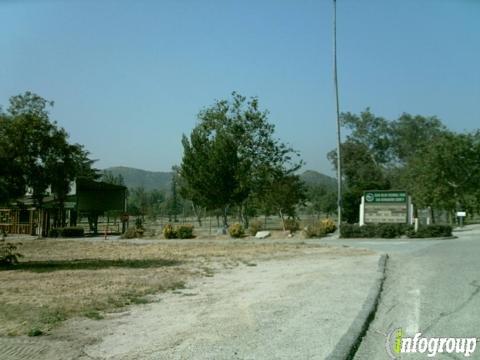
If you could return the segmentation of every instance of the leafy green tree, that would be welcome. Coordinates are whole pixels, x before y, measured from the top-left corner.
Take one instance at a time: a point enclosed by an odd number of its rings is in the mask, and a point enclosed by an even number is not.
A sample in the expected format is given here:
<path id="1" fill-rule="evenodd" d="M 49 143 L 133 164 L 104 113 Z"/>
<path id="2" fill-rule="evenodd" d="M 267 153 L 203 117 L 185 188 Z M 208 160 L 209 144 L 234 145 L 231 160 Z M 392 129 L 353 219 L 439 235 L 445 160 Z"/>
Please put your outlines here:
<path id="1" fill-rule="evenodd" d="M 363 145 L 371 156 L 373 161 L 378 165 L 385 164 L 391 161 L 393 156 L 392 152 L 390 132 L 390 124 L 386 119 L 375 116 L 368 107 L 366 110 L 357 115 L 349 112 L 341 114 L 341 123 L 349 132 L 347 139 L 348 142 L 354 142 Z"/>
<path id="2" fill-rule="evenodd" d="M 241 217 L 247 222 L 248 204 L 253 202 L 253 199 L 261 199 L 269 184 L 269 178 L 274 173 L 293 173 L 303 164 L 298 159 L 298 153 L 285 144 L 274 138 L 274 125 L 268 122 L 268 112 L 260 110 L 257 98 L 248 99 L 234 92 L 230 101 L 226 100 L 217 101 L 214 105 L 203 110 L 198 115 L 199 123 L 193 130 L 189 138 L 184 136 L 182 142 L 184 149 L 184 154 L 179 171 L 183 195 L 197 205 L 209 210 L 222 209 L 224 221 L 224 227 L 228 225 L 228 210 L 235 206 L 240 209 Z"/>
<path id="3" fill-rule="evenodd" d="M 148 212 L 150 216 L 152 219 L 156 219 L 161 213 L 163 204 L 164 204 L 166 200 L 164 192 L 160 190 L 154 189 L 155 190 L 151 190 L 148 194 Z"/>
<path id="4" fill-rule="evenodd" d="M 47 100 L 37 94 L 27 91 L 25 93 L 14 96 L 11 97 L 9 101 L 10 104 L 7 110 L 11 116 L 15 117 L 23 115 L 28 115 L 38 119 L 49 120 L 49 109 L 54 106 L 54 102 Z"/>
<path id="5" fill-rule="evenodd" d="M 352 140 L 348 140 L 341 144 L 343 181 L 345 185 L 345 190 L 342 196 L 342 213 L 345 220 L 350 223 L 354 223 L 359 221 L 359 208 L 363 191 L 371 189 L 382 190 L 391 188 L 389 182 L 385 177 L 383 169 L 377 162 L 370 149 L 364 144 Z M 329 152 L 329 158 L 332 164 L 336 165 L 336 151 Z"/>
<path id="6" fill-rule="evenodd" d="M 476 197 L 480 184 L 480 137 L 478 133 L 464 134 L 447 133 L 438 138 L 423 150 L 421 154 L 410 161 L 407 168 L 408 178 L 408 189 L 413 195 L 416 203 L 420 206 L 444 209 L 454 212 L 457 208 L 465 209 Z"/>
<path id="7" fill-rule="evenodd" d="M 68 143 L 68 134 L 54 122 L 49 120 L 49 108 L 54 104 L 33 93 L 28 92 L 12 97 L 6 114 L 1 114 L 0 129 L 3 135 L 0 141 L 0 156 L 8 165 L 4 169 L 4 183 L 0 185 L 4 189 L 0 192 L 4 198 L 16 196 L 25 191 L 26 185 L 33 190 L 33 196 L 37 207 L 42 207 L 43 200 L 46 190 L 50 186 L 62 210 L 65 197 L 69 190 L 70 182 L 78 176 L 95 177 L 95 171 L 92 167 L 93 161 L 88 158 L 88 153 L 78 144 L 72 145 Z M 19 180 L 13 182 L 7 181 L 15 175 Z"/>
<path id="8" fill-rule="evenodd" d="M 359 115 L 348 113 L 341 114 L 342 125 L 349 131 L 346 140 L 342 145 L 342 149 L 347 153 L 342 154 L 343 174 L 343 180 L 346 188 L 342 201 L 342 208 L 348 222 L 358 222 L 358 209 L 360 202 L 360 198 L 364 190 L 373 189 L 385 190 L 394 187 L 400 189 L 419 189 L 420 183 L 412 184 L 412 174 L 424 153 L 429 152 L 432 144 L 444 136 L 448 136 L 449 132 L 437 117 L 413 116 L 404 112 L 398 119 L 391 121 L 375 116 L 368 108 Z M 328 156 L 336 168 L 336 151 L 331 151 Z"/>
<path id="9" fill-rule="evenodd" d="M 149 197 L 147 192 L 143 186 L 139 186 L 141 187 L 134 188 L 129 191 L 128 204 L 127 208 L 129 213 L 135 216 L 141 216 L 143 221 L 145 216 L 148 212 L 149 202 Z"/>
<path id="10" fill-rule="evenodd" d="M 171 181 L 171 192 L 170 196 L 167 201 L 166 206 L 167 204 L 167 213 L 169 217 L 169 221 L 170 221 L 179 222 L 177 217 L 180 213 L 183 206 L 182 202 L 177 189 L 178 187 L 178 178 L 176 169 L 174 167 L 174 174 Z"/>
<path id="11" fill-rule="evenodd" d="M 0 195 L 0 204 L 6 204 L 12 199 L 17 198 L 25 193 L 26 182 L 24 177 L 22 165 L 16 155 L 18 151 L 12 143 L 10 142 L 12 122 L 7 116 L 7 115 L 0 112 Z"/>
<path id="12" fill-rule="evenodd" d="M 337 209 L 337 193 L 329 189 L 323 185 L 311 185 L 307 187 L 306 198 L 313 213 L 318 214 L 323 213 L 329 216 L 334 213 Z"/>
<path id="13" fill-rule="evenodd" d="M 247 194 L 240 192 L 239 173 L 239 161 L 236 144 L 230 135 L 222 131 L 217 132 L 215 137 L 210 137 L 209 133 L 200 128 L 196 128 L 192 132 L 190 139 L 183 137 L 184 154 L 181 167 L 179 171 L 182 196 L 189 199 L 194 203 L 204 207 L 208 210 L 222 209 L 224 222 L 224 226 L 228 227 L 228 211 L 230 207 L 245 199 Z"/>
<path id="14" fill-rule="evenodd" d="M 115 175 L 110 171 L 104 170 L 101 177 L 101 181 L 105 182 L 110 184 L 119 185 L 125 186 L 125 184 L 123 176 L 121 174 Z"/>
<path id="15" fill-rule="evenodd" d="M 441 121 L 436 117 L 426 117 L 418 115 L 414 116 L 404 112 L 396 121 L 391 122 L 390 127 L 390 136 L 391 150 L 394 155 L 396 164 L 401 166 L 406 164 L 410 159 L 420 155 L 424 148 L 428 146 L 441 136 L 449 132 Z"/>
<path id="16" fill-rule="evenodd" d="M 297 206 L 304 205 L 306 198 L 306 192 L 304 184 L 301 180 L 298 175 L 284 173 L 280 173 L 272 176 L 269 186 L 269 190 L 263 198 L 263 205 L 272 210 L 278 214 L 282 221 L 283 229 L 286 230 L 285 221 L 286 217 L 293 219 L 297 217 Z"/>

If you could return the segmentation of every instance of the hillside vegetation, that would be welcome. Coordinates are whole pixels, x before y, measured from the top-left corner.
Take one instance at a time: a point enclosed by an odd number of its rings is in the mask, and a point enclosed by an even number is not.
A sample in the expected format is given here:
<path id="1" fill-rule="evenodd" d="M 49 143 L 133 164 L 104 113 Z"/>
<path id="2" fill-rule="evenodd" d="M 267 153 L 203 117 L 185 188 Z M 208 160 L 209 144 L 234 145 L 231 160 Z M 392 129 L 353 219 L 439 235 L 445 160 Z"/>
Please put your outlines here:
<path id="1" fill-rule="evenodd" d="M 122 166 L 106 168 L 105 170 L 115 176 L 121 175 L 124 181 L 125 186 L 129 188 L 134 188 L 143 186 L 146 190 L 162 190 L 169 192 L 171 188 L 171 181 L 173 176 L 173 172 L 157 172 Z M 336 179 L 329 176 L 313 170 L 307 170 L 300 174 L 300 179 L 305 182 L 306 185 L 321 185 L 330 190 L 336 190 Z"/>
<path id="2" fill-rule="evenodd" d="M 124 181 L 125 186 L 132 188 L 142 187 L 146 190 L 155 190 L 153 189 L 168 191 L 170 190 L 173 172 L 157 172 L 122 166 L 111 167 L 104 170 L 115 176 L 121 175 Z"/>

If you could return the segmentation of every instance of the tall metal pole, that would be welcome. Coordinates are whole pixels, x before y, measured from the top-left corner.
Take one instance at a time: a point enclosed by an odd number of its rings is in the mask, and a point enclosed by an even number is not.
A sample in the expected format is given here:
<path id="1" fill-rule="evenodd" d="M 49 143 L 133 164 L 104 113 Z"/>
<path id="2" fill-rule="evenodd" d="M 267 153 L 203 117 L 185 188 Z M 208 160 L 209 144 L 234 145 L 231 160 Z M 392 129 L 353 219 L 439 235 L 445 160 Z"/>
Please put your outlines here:
<path id="1" fill-rule="evenodd" d="M 336 0 L 333 0 L 334 13 L 333 20 L 333 34 L 334 70 L 334 84 L 335 88 L 336 108 L 337 130 L 337 189 L 338 193 L 337 198 L 337 204 L 338 208 L 337 213 L 338 215 L 337 226 L 340 232 L 341 222 L 341 202 L 342 196 L 341 173 L 341 133 L 340 118 L 339 95 L 338 87 L 337 68 L 337 52 L 336 29 Z"/>

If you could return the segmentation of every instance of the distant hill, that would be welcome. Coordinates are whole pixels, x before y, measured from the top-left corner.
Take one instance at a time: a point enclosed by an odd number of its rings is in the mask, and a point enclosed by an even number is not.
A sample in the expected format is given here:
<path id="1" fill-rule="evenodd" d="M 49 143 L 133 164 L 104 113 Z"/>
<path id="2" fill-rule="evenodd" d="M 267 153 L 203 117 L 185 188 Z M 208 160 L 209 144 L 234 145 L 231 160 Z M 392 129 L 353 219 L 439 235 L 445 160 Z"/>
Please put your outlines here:
<path id="1" fill-rule="evenodd" d="M 330 189 L 335 192 L 337 185 L 337 181 L 336 179 L 313 170 L 308 170 L 306 171 L 300 175 L 300 177 L 306 184 L 307 185 L 323 185 L 329 189 Z"/>
<path id="2" fill-rule="evenodd" d="M 111 172 L 111 173 L 116 176 L 120 174 L 123 178 L 126 186 L 132 188 L 143 186 L 147 190 L 151 190 L 156 189 L 168 191 L 170 190 L 170 186 L 173 173 L 171 172 L 156 172 L 121 166 L 117 167 L 111 167 L 104 170 Z M 336 179 L 313 170 L 307 170 L 299 176 L 308 185 L 323 185 L 332 190 L 336 190 Z"/>
<path id="3" fill-rule="evenodd" d="M 128 188 L 133 188 L 143 186 L 147 190 L 151 190 L 155 189 L 169 191 L 173 172 L 156 172 L 121 166 L 117 167 L 111 167 L 104 170 L 110 172 L 116 176 L 120 175 L 123 177 L 125 184 Z"/>

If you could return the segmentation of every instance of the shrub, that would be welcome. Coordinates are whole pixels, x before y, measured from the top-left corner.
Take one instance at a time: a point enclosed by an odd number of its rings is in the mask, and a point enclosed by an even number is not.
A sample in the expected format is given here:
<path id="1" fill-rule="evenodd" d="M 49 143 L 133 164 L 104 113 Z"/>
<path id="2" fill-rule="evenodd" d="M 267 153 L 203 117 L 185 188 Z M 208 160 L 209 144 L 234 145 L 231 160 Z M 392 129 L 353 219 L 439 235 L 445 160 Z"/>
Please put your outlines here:
<path id="1" fill-rule="evenodd" d="M 325 234 L 327 234 L 332 233 L 336 231 L 336 225 L 334 221 L 328 218 L 320 221 L 320 226 Z"/>
<path id="2" fill-rule="evenodd" d="M 359 232 L 360 237 L 367 238 L 375 238 L 379 236 L 379 229 L 378 229 L 380 224 L 366 224 L 366 225 L 359 227 L 360 233 Z"/>
<path id="3" fill-rule="evenodd" d="M 147 233 L 147 237 L 155 237 L 157 233 L 155 229 L 149 229 L 144 231 Z"/>
<path id="4" fill-rule="evenodd" d="M 393 238 L 397 237 L 398 233 L 398 231 L 397 227 L 393 224 L 382 224 L 379 226 L 377 226 L 376 236 L 380 238 Z"/>
<path id="5" fill-rule="evenodd" d="M 299 223 L 297 220 L 293 219 L 285 219 L 284 222 L 285 230 L 287 231 L 294 232 L 298 230 L 299 230 Z"/>
<path id="6" fill-rule="evenodd" d="M 176 232 L 172 224 L 166 224 L 163 229 L 163 234 L 166 239 L 175 239 L 177 236 Z"/>
<path id="7" fill-rule="evenodd" d="M 244 234 L 244 229 L 241 223 L 234 223 L 229 226 L 228 231 L 231 237 L 235 238 L 239 238 L 243 236 Z"/>
<path id="8" fill-rule="evenodd" d="M 188 239 L 193 238 L 193 225 L 178 225 L 175 230 L 176 238 L 183 239 Z"/>
<path id="9" fill-rule="evenodd" d="M 51 228 L 48 233 L 48 237 L 52 237 L 55 238 L 60 236 L 60 231 L 59 233 L 60 228 Z"/>
<path id="10" fill-rule="evenodd" d="M 336 226 L 332 219 L 324 219 L 323 220 L 315 222 L 313 225 L 309 225 L 304 228 L 304 233 L 307 238 L 323 237 L 324 236 L 335 231 L 336 230 Z"/>
<path id="11" fill-rule="evenodd" d="M 44 334 L 42 330 L 41 330 L 37 327 L 32 327 L 34 328 L 30 329 L 27 335 L 30 337 L 34 337 L 43 335 Z"/>
<path id="12" fill-rule="evenodd" d="M 14 265 L 18 263 L 18 259 L 24 256 L 18 252 L 17 251 L 18 246 L 12 243 L 8 242 L 6 242 L 4 238 L 0 239 L 0 265 L 7 266 Z M 21 246 L 21 243 L 17 244 Z"/>
<path id="13" fill-rule="evenodd" d="M 255 236 L 257 232 L 261 231 L 263 228 L 263 222 L 259 220 L 255 220 L 251 222 L 250 221 L 249 231 L 252 236 Z"/>
<path id="14" fill-rule="evenodd" d="M 121 236 L 122 239 L 133 239 L 138 237 L 137 233 L 137 229 L 133 227 L 129 227 Z"/>
<path id="15" fill-rule="evenodd" d="M 452 227 L 449 225 L 428 225 L 426 226 L 419 226 L 417 233 L 412 229 L 407 232 L 407 236 L 411 238 L 426 238 L 443 237 L 447 237 L 452 236 Z"/>
<path id="16" fill-rule="evenodd" d="M 305 237 L 309 238 L 313 238 L 322 237 L 326 235 L 325 230 L 320 224 L 321 223 L 316 223 L 312 225 L 307 225 L 304 229 L 304 231 Z"/>
<path id="17" fill-rule="evenodd" d="M 50 237 L 67 237 L 65 238 L 72 237 L 83 237 L 84 235 L 84 229 L 81 227 L 66 227 L 62 228 L 53 228 L 49 230 L 48 235 Z"/>
<path id="18" fill-rule="evenodd" d="M 137 217 L 135 221 L 135 227 L 138 229 L 143 229 L 143 221 L 141 217 Z"/>
<path id="19" fill-rule="evenodd" d="M 408 233 L 412 227 L 408 225 L 404 224 L 367 224 L 363 226 L 356 225 L 352 224 L 342 224 L 341 230 L 340 237 L 345 238 L 395 238 L 404 235 Z"/>
<path id="20" fill-rule="evenodd" d="M 342 224 L 340 230 L 340 237 L 343 238 L 359 238 L 363 237 L 362 230 L 361 226 L 350 224 Z"/>
<path id="21" fill-rule="evenodd" d="M 84 229 L 81 227 L 65 227 L 63 228 L 59 228 L 59 235 L 62 237 L 67 237 L 65 238 L 72 237 L 83 237 L 84 235 Z"/>

